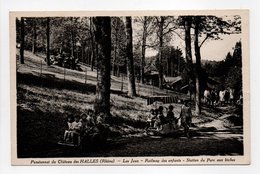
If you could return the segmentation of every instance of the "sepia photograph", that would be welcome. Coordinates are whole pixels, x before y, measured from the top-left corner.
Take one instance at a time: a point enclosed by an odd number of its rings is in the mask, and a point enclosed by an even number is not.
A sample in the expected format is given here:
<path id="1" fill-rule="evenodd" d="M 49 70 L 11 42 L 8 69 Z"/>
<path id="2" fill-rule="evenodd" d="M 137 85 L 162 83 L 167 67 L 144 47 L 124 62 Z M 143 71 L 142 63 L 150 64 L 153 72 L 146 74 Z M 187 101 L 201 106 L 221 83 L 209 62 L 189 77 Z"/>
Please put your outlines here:
<path id="1" fill-rule="evenodd" d="M 248 10 L 205 10 L 203 11 L 185 11 L 73 12 L 10 12 L 11 81 L 12 165 L 144 165 L 245 164 L 250 164 L 249 101 L 249 83 Z"/>

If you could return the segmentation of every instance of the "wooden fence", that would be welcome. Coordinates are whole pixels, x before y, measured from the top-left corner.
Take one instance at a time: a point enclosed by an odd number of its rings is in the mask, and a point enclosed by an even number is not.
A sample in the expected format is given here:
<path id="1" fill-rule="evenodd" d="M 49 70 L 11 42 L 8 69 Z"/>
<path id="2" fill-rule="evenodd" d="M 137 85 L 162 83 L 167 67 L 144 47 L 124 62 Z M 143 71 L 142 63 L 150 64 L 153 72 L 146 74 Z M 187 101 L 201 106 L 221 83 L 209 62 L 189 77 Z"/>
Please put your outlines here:
<path id="1" fill-rule="evenodd" d="M 180 100 L 178 96 L 151 96 L 153 97 L 148 97 L 147 100 L 147 105 L 151 105 L 152 104 L 156 101 L 161 102 L 166 104 L 167 103 L 180 103 L 182 102 L 181 99 Z"/>

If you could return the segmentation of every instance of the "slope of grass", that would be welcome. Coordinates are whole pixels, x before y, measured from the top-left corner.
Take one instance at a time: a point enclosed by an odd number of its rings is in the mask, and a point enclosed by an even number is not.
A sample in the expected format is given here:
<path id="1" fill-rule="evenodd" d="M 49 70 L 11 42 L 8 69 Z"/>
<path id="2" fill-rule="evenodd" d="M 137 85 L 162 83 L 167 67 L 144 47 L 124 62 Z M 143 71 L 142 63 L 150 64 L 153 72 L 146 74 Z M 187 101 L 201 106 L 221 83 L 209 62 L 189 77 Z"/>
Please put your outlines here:
<path id="1" fill-rule="evenodd" d="M 55 149 L 59 140 L 63 137 L 64 130 L 66 126 L 66 117 L 69 115 L 80 115 L 88 110 L 93 108 L 95 97 L 96 71 L 88 73 L 86 85 L 85 83 L 85 73 L 66 69 L 66 77 L 64 81 L 64 69 L 60 67 L 54 66 L 47 67 L 44 63 L 42 57 L 36 56 L 26 51 L 24 66 L 18 63 L 17 68 L 17 129 L 18 157 L 25 157 L 34 153 L 47 151 Z M 139 85 L 139 93 L 138 97 L 131 98 L 126 96 L 127 83 L 125 78 L 124 85 L 124 90 L 121 92 L 121 79 L 113 76 L 111 78 L 111 98 L 110 102 L 111 106 L 110 131 L 111 131 L 110 138 L 116 138 L 143 133 L 146 126 L 146 121 L 149 110 L 154 106 L 147 106 L 145 97 L 151 96 L 152 87 L 148 85 Z M 204 127 L 219 127 L 213 124 L 223 124 L 213 121 L 217 119 L 222 118 L 225 113 L 233 117 L 225 117 L 225 119 L 231 122 L 237 122 L 233 125 L 241 125 L 241 118 L 236 116 L 242 113 L 234 113 L 238 110 L 233 110 L 229 114 L 226 110 L 220 109 L 214 109 L 203 108 L 203 112 L 201 116 L 193 117 L 193 122 L 195 126 Z M 180 98 L 187 98 L 186 95 L 173 92 L 168 92 L 154 87 L 154 95 L 176 95 Z M 175 116 L 179 116 L 181 104 L 173 104 L 174 108 Z M 168 103 L 163 106 L 167 107 Z M 167 153 L 167 149 L 163 153 Z"/>

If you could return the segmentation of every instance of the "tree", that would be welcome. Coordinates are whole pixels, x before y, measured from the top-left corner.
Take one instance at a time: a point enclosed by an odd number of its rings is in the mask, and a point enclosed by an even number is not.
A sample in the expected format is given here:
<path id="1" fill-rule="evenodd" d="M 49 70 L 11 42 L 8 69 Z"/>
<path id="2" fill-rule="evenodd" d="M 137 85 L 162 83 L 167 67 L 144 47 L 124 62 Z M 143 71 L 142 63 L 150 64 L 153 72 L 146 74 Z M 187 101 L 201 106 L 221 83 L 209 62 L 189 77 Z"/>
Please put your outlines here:
<path id="1" fill-rule="evenodd" d="M 145 59 L 146 49 L 148 45 L 147 44 L 147 40 L 148 36 L 150 36 L 153 32 L 153 27 L 151 27 L 152 21 L 153 23 L 154 18 L 149 16 L 142 16 L 144 17 L 139 16 L 141 17 L 137 17 L 133 20 L 138 24 L 139 24 L 140 28 L 137 32 L 137 36 L 136 36 L 138 40 L 137 43 L 138 41 L 137 45 L 141 45 L 141 53 L 140 70 L 140 75 L 141 83 L 144 83 L 144 77 Z"/>
<path id="2" fill-rule="evenodd" d="M 200 81 L 201 63 L 201 57 L 199 43 L 199 30 L 200 20 L 200 16 L 196 16 L 195 18 L 194 16 L 195 29 L 194 34 L 195 32 L 194 48 L 195 48 L 196 66 L 195 71 L 196 89 L 196 94 L 195 111 L 196 115 L 199 115 L 201 112 L 201 96 Z"/>
<path id="3" fill-rule="evenodd" d="M 126 17 L 126 42 L 127 40 L 126 47 L 127 63 L 127 67 L 128 85 L 128 96 L 132 96 L 130 97 L 136 96 L 135 78 L 134 70 L 133 57 L 133 50 L 132 27 L 132 21 L 131 17 Z"/>
<path id="4" fill-rule="evenodd" d="M 163 30 L 165 18 L 162 15 L 159 20 L 158 18 L 157 20 L 159 24 L 159 35 L 158 33 L 159 41 L 159 51 L 158 56 L 159 54 L 158 58 L 159 66 L 159 88 L 162 89 L 163 89 L 163 72 L 162 61 L 162 57 L 163 41 Z"/>
<path id="5" fill-rule="evenodd" d="M 209 39 L 213 39 L 216 40 L 221 39 L 220 35 L 223 34 L 233 34 L 240 33 L 241 31 L 241 20 L 240 22 L 241 17 L 237 16 L 233 16 L 233 21 L 229 20 L 227 21 L 220 17 L 214 16 L 209 16 L 194 16 L 193 18 L 194 28 L 194 32 L 195 36 L 194 45 L 196 60 L 195 77 L 196 75 L 196 100 L 195 104 L 196 108 L 196 113 L 198 116 L 201 112 L 201 89 L 200 85 L 201 77 L 201 58 L 200 49 L 205 42 Z M 204 38 L 199 44 L 199 37 L 201 37 L 204 36 Z"/>
<path id="6" fill-rule="evenodd" d="M 24 49 L 25 41 L 24 37 L 25 39 L 25 35 L 24 28 L 25 28 L 24 21 L 24 17 L 21 17 L 21 21 L 20 32 L 21 32 L 20 35 L 21 39 L 20 37 L 21 41 L 20 39 L 20 63 L 23 64 L 24 64 Z"/>
<path id="7" fill-rule="evenodd" d="M 35 17 L 32 22 L 33 26 L 32 25 L 33 30 L 33 34 L 32 49 L 32 53 L 35 54 L 36 52 L 36 48 L 37 34 L 37 29 L 36 25 L 37 25 Z"/>
<path id="8" fill-rule="evenodd" d="M 142 50 L 141 48 L 142 52 L 141 65 L 141 82 L 144 83 L 144 74 L 145 60 L 146 44 L 146 42 L 148 31 L 147 32 L 148 28 L 148 19 L 145 15 L 144 18 L 143 25 L 143 29 L 142 44 Z"/>
<path id="9" fill-rule="evenodd" d="M 191 96 L 193 92 L 193 89 L 192 89 L 195 83 L 194 82 L 194 78 L 193 65 L 192 56 L 191 39 L 191 30 L 192 20 L 192 16 L 185 16 L 182 18 L 184 21 L 185 39 L 185 54 L 187 65 L 187 73 L 189 77 L 188 82 L 189 86 L 189 90 L 190 98 L 191 100 Z"/>
<path id="10" fill-rule="evenodd" d="M 183 57 L 182 50 L 179 48 L 178 47 L 176 48 L 173 46 L 164 46 L 162 50 L 162 56 L 163 58 L 161 64 L 162 62 L 163 69 L 163 73 L 167 76 L 172 76 L 172 77 L 180 75 L 183 71 L 185 66 L 185 61 Z M 158 64 L 157 67 L 159 66 Z M 158 57 L 158 54 L 157 55 Z"/>
<path id="11" fill-rule="evenodd" d="M 112 17 L 111 20 L 112 44 L 112 53 L 113 57 L 112 62 L 112 74 L 115 75 L 119 75 L 119 71 L 122 66 L 125 66 L 126 58 L 126 38 L 125 25 L 121 17 Z"/>
<path id="12" fill-rule="evenodd" d="M 95 63 L 95 59 L 97 59 L 97 46 L 95 40 L 95 34 L 92 32 L 96 32 L 92 30 L 94 30 L 93 17 L 90 17 L 90 29 L 91 45 L 91 51 L 92 49 L 91 56 L 91 71 L 93 71 Z"/>
<path id="13" fill-rule="evenodd" d="M 101 113 L 105 114 L 105 116 L 109 116 L 110 114 L 110 86 L 111 84 L 110 79 L 111 47 L 111 21 L 110 17 L 92 17 L 95 40 L 97 45 L 97 63 L 99 66 L 97 73 L 96 97 L 94 108 L 96 114 Z"/>
<path id="14" fill-rule="evenodd" d="M 158 16 L 160 17 L 155 17 L 155 20 L 153 20 L 153 25 L 151 26 L 157 29 L 156 33 L 155 31 L 157 37 L 155 38 L 158 40 L 152 41 L 156 44 L 152 45 L 152 47 L 157 47 L 158 49 L 158 58 L 157 60 L 158 64 L 159 82 L 159 88 L 162 89 L 163 89 L 163 85 L 164 81 L 163 76 L 163 70 L 162 61 L 163 57 L 162 56 L 163 48 L 166 44 L 170 42 L 172 32 L 174 32 L 176 26 L 175 26 L 173 22 L 174 22 L 173 17 L 165 16 Z"/>
<path id="15" fill-rule="evenodd" d="M 225 87 L 227 88 L 231 88 L 235 90 L 235 95 L 237 98 L 240 91 L 241 93 L 242 89 L 242 56 L 241 41 L 237 42 L 234 49 L 233 56 L 230 55 L 230 58 L 228 55 L 225 60 L 225 65 L 227 62 L 228 64 L 224 66 L 229 66 L 229 67 L 228 71 L 225 71 Z M 229 57 L 229 59 L 231 59 L 232 64 L 230 63 L 228 63 L 227 59 Z"/>
<path id="16" fill-rule="evenodd" d="M 46 60 L 48 67 L 50 64 L 50 19 L 51 18 L 47 17 L 46 22 L 46 39 L 47 37 L 46 42 Z"/>

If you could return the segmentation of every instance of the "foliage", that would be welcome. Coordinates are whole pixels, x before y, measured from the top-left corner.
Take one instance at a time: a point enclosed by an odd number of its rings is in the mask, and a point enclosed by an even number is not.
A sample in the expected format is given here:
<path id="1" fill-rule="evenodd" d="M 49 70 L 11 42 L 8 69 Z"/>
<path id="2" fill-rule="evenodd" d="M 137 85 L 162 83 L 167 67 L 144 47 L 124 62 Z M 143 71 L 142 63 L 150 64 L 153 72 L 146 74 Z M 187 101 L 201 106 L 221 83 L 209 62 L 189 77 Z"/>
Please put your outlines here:
<path id="1" fill-rule="evenodd" d="M 226 56 L 226 58 L 222 61 L 216 62 L 218 61 L 207 61 L 203 66 L 205 70 L 206 68 L 206 73 L 210 76 L 216 79 L 219 79 L 220 85 L 219 89 L 224 88 L 231 88 L 235 89 L 236 94 L 242 90 L 242 57 L 241 42 L 237 42 L 234 48 L 233 55 L 229 52 Z"/>
<path id="2" fill-rule="evenodd" d="M 115 67 L 116 65 L 119 72 L 119 67 L 125 66 L 126 58 L 126 36 L 124 23 L 122 18 L 118 17 L 112 17 L 111 20 L 111 31 L 112 49 L 111 53 L 112 57 L 112 63 L 111 61 L 112 66 L 112 70 L 115 76 Z"/>

